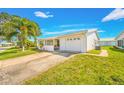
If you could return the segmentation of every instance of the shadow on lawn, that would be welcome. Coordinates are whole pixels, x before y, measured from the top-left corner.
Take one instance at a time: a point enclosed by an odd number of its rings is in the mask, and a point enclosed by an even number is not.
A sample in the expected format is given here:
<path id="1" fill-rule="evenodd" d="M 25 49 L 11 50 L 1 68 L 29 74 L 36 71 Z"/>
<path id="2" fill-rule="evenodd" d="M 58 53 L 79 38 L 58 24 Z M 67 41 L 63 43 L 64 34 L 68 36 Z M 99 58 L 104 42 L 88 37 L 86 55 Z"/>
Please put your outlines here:
<path id="1" fill-rule="evenodd" d="M 4 52 L 0 53 L 0 55 L 6 55 L 14 53 L 18 53 L 15 51 L 7 51 L 9 52 Z"/>
<path id="2" fill-rule="evenodd" d="M 74 54 L 80 54 L 76 52 L 74 52 L 62 51 L 53 51 L 55 52 L 51 52 L 54 54 L 66 57 L 68 57 Z"/>
<path id="3" fill-rule="evenodd" d="M 110 50 L 118 52 L 124 53 L 124 50 L 123 49 L 113 48 L 109 48 Z"/>

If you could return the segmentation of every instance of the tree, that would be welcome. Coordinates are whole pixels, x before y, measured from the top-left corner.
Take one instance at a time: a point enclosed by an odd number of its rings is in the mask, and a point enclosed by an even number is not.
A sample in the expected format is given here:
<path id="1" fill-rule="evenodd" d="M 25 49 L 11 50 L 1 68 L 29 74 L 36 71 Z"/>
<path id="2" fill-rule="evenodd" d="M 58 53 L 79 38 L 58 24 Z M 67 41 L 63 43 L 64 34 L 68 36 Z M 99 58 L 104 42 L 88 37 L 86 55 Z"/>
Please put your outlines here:
<path id="1" fill-rule="evenodd" d="M 4 37 L 5 40 L 6 38 L 7 42 L 8 40 L 9 42 L 12 37 L 15 31 L 14 30 L 11 25 L 12 24 L 7 23 L 10 22 L 12 20 L 12 16 L 11 16 L 7 13 L 2 12 L 1 14 L 0 12 L 0 36 Z"/>
<path id="2" fill-rule="evenodd" d="M 4 19 L 5 18 L 4 22 L 2 18 L 2 25 L 3 29 L 0 31 L 0 35 L 6 37 L 7 40 L 10 40 L 14 37 L 16 37 L 18 41 L 19 41 L 21 45 L 20 47 L 22 47 L 22 51 L 24 51 L 26 46 L 26 44 L 29 38 L 30 39 L 32 36 L 34 39 L 34 41 L 37 47 L 38 47 L 37 40 L 37 36 L 40 36 L 41 34 L 40 28 L 39 28 L 38 24 L 34 22 L 29 20 L 30 19 L 22 18 L 18 16 L 12 15 L 14 16 L 9 17 L 12 19 L 7 21 L 5 20 L 7 19 L 5 15 Z"/>
<path id="3" fill-rule="evenodd" d="M 37 41 L 37 36 L 40 36 L 41 34 L 40 29 L 37 23 L 36 23 L 25 18 L 22 18 L 16 17 L 15 16 L 14 21 L 16 24 L 16 26 L 15 26 L 18 30 L 19 31 L 18 36 L 21 42 L 23 50 L 23 52 L 26 44 L 26 42 L 28 39 L 29 38 L 33 37 L 34 39 L 34 41 L 37 47 L 38 47 L 37 44 L 38 46 Z"/>
<path id="4" fill-rule="evenodd" d="M 2 24 L 11 20 L 12 17 L 7 13 L 3 12 L 1 12 L 0 15 L 0 24 Z"/>
<path id="5" fill-rule="evenodd" d="M 39 46 L 37 38 L 39 36 L 42 34 L 41 32 L 38 24 L 32 21 L 30 23 L 29 35 L 30 35 L 34 38 L 34 42 L 36 45 L 39 50 Z"/>

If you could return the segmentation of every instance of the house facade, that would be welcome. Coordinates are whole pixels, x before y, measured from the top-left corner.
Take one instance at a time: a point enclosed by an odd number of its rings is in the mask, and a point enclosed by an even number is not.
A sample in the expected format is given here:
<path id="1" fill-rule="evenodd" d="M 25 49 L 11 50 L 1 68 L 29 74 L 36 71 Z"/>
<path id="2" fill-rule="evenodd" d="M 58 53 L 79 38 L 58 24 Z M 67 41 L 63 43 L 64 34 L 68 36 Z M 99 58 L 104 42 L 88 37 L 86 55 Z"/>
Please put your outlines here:
<path id="1" fill-rule="evenodd" d="M 0 36 L 0 48 L 2 46 L 3 38 L 4 37 Z"/>
<path id="2" fill-rule="evenodd" d="M 124 48 L 124 31 L 122 31 L 116 38 L 116 46 L 120 48 Z"/>
<path id="3" fill-rule="evenodd" d="M 102 38 L 104 39 L 100 39 L 99 42 L 100 46 L 115 46 L 116 45 L 116 41 L 115 38 Z"/>
<path id="4" fill-rule="evenodd" d="M 0 36 L 0 47 L 11 47 L 16 45 L 12 42 L 8 42 L 3 38 L 5 37 Z"/>
<path id="5" fill-rule="evenodd" d="M 98 45 L 98 42 L 99 38 L 97 32 L 97 30 L 83 30 L 85 31 L 80 31 L 73 33 L 63 35 L 56 37 L 41 39 L 38 40 L 44 43 L 43 44 L 42 50 L 53 51 L 59 50 L 60 51 L 65 51 L 76 52 L 80 52 L 84 53 L 90 50 L 95 49 L 96 45 Z"/>

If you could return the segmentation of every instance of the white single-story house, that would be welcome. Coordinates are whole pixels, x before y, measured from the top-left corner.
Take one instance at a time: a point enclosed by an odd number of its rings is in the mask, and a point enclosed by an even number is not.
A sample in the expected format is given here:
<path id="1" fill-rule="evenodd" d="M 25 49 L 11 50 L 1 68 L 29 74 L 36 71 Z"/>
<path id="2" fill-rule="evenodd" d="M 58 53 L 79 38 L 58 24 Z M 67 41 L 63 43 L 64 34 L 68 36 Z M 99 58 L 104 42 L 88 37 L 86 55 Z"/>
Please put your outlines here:
<path id="1" fill-rule="evenodd" d="M 0 47 L 10 47 L 16 45 L 12 42 L 6 42 L 8 41 L 4 40 L 4 37 L 0 36 Z"/>
<path id="2" fill-rule="evenodd" d="M 123 31 L 115 38 L 116 42 L 116 46 L 122 48 L 124 48 L 124 31 Z"/>
<path id="3" fill-rule="evenodd" d="M 96 46 L 98 45 L 99 37 L 97 33 L 97 30 L 93 29 L 95 30 L 91 29 L 93 30 L 89 29 L 91 30 L 87 30 L 79 31 L 67 34 L 56 37 L 47 38 L 41 39 L 38 40 L 44 43 L 43 44 L 42 50 L 53 51 L 57 50 L 62 51 L 78 52 L 80 52 L 84 53 L 90 50 L 95 49 Z"/>
<path id="4" fill-rule="evenodd" d="M 116 45 L 116 41 L 115 38 L 103 38 L 99 40 L 100 47 L 101 46 L 115 46 Z"/>

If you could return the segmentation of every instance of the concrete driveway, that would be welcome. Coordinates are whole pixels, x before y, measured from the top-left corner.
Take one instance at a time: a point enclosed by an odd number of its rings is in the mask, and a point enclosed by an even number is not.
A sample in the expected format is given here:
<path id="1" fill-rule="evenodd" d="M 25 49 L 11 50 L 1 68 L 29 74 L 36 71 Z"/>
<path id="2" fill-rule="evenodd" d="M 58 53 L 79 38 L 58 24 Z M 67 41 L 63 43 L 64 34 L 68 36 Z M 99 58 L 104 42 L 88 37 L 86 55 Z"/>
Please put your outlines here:
<path id="1" fill-rule="evenodd" d="M 63 62 L 66 59 L 72 55 L 72 53 L 62 53 L 58 52 L 56 53 L 42 52 L 44 53 L 39 53 L 26 56 L 22 57 L 15 58 L 7 60 L 1 61 L 0 62 L 0 83 L 1 85 L 5 84 L 9 85 L 7 84 L 22 84 L 22 81 L 30 78 L 43 72 L 49 70 L 47 69 L 51 68 L 56 65 Z"/>

